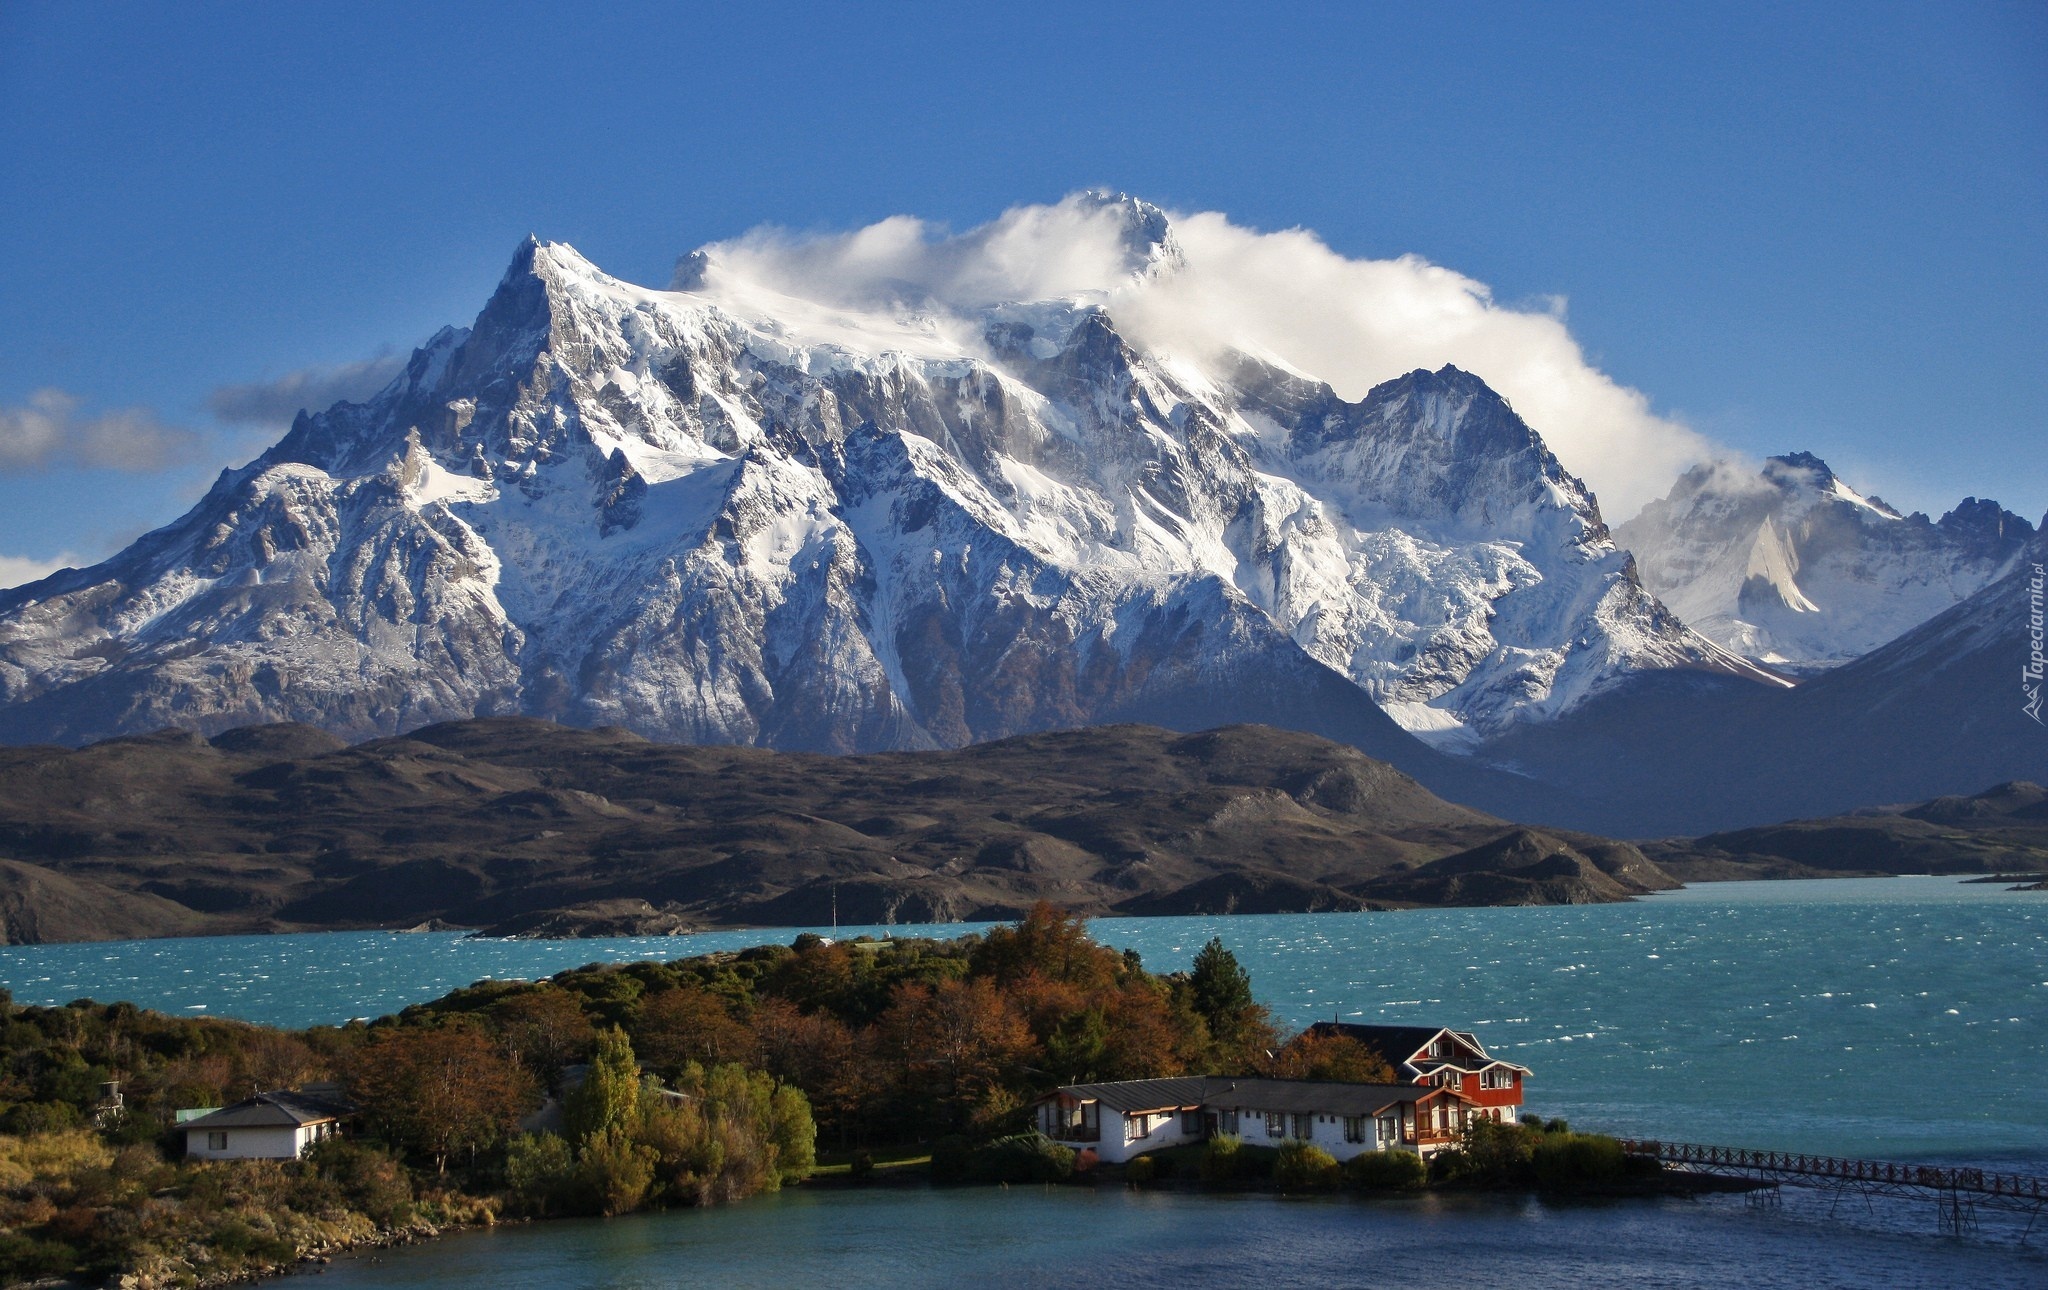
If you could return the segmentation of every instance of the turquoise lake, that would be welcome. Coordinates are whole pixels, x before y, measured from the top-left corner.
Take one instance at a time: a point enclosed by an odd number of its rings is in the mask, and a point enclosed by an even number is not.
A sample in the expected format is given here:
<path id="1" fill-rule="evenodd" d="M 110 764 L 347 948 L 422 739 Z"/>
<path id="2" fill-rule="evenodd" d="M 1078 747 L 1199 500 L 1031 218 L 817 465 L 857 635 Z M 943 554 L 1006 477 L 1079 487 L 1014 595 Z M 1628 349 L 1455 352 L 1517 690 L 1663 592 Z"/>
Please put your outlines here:
<path id="1" fill-rule="evenodd" d="M 1286 916 L 1097 920 L 1101 940 L 1139 951 L 1154 971 L 1183 967 L 1207 938 L 1220 935 L 1250 971 L 1256 993 L 1290 1027 L 1325 1018 L 1444 1023 L 1475 1031 L 1490 1048 L 1533 1069 L 1528 1108 L 1591 1129 L 1676 1140 L 1990 1166 L 2048 1175 L 2048 897 L 1937 877 L 1703 885 L 1625 905 Z M 2048 1261 L 1993 1223 L 1982 1240 L 1937 1238 L 1931 1213 L 1896 1205 L 1829 1222 L 1827 1200 L 1789 1192 L 1782 1211 L 1758 1214 L 1738 1199 L 1560 1208 L 1525 1202 L 1374 1204 L 1153 1194 L 1099 1196 L 1064 1188 L 1055 1192 L 808 1191 L 720 1211 L 519 1227 L 350 1261 L 329 1275 L 354 1285 L 946 1284 L 976 1276 L 1007 1284 L 1073 1284 L 1118 1267 L 1143 1284 L 1385 1284 L 1423 1277 L 1448 1245 L 1468 1249 L 1490 1270 L 1532 1287 L 1606 1281 L 1679 1285 L 2048 1285 Z M 484 978 L 534 977 L 595 961 L 668 958 L 793 938 L 793 927 L 670 938 L 537 942 L 472 941 L 453 934 L 348 933 L 0 948 L 0 980 L 24 1003 L 125 999 L 150 1007 L 300 1026 L 377 1015 Z M 949 936 L 974 924 L 842 930 Z"/>
<path id="2" fill-rule="evenodd" d="M 1457 1025 L 1533 1071 L 1529 1108 L 1618 1134 L 1907 1159 L 1966 1160 L 2048 1171 L 2048 895 L 1937 877 L 1704 885 L 1625 905 L 1427 910 L 1388 913 L 1097 920 L 1091 927 L 1104 942 L 1137 949 L 1153 970 L 1181 968 L 1210 936 L 1221 936 L 1250 971 L 1256 993 L 1290 1027 L 1327 1017 Z M 537 977 L 590 962 L 668 958 L 793 938 L 798 928 L 659 938 L 549 942 L 465 940 L 458 934 L 334 933 L 0 948 L 0 980 L 24 1003 L 54 1004 L 84 997 L 297 1026 L 379 1015 L 484 978 Z M 840 929 L 945 936 L 984 925 Z"/>

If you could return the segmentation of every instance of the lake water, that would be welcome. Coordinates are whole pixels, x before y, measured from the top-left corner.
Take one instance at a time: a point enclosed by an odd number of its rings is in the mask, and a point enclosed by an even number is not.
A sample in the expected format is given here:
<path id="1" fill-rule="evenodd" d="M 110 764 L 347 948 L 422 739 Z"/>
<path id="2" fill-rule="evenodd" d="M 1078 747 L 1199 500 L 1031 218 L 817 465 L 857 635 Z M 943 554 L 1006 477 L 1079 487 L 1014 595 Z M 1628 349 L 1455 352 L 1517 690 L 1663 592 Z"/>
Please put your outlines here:
<path id="1" fill-rule="evenodd" d="M 1454 1025 L 1475 1031 L 1490 1049 L 1532 1068 L 1529 1109 L 1621 1134 L 1903 1159 L 1983 1162 L 2048 1174 L 2048 896 L 1934 877 L 1702 885 L 1625 905 L 1427 910 L 1386 913 L 1099 920 L 1091 926 L 1106 943 L 1138 949 L 1154 971 L 1184 967 L 1209 936 L 1221 936 L 1250 971 L 1256 993 L 1290 1027 L 1325 1018 Z M 0 948 L 0 979 L 21 1002 L 51 1004 L 87 997 L 299 1027 L 390 1012 L 484 978 L 537 977 L 594 961 L 670 958 L 793 938 L 797 929 L 559 942 L 465 940 L 458 934 L 335 933 Z M 893 931 L 947 936 L 983 925 L 946 925 Z"/>
<path id="2" fill-rule="evenodd" d="M 1704 885 L 1626 905 L 1291 916 L 1098 920 L 1102 941 L 1139 950 L 1154 971 L 1182 967 L 1211 935 L 1221 936 L 1250 971 L 1256 993 L 1289 1027 L 1324 1018 L 1458 1025 L 1533 1071 L 1528 1108 L 1590 1129 L 1679 1140 L 2048 1171 L 2048 896 L 1935 877 Z M 1934 1238 L 1932 1214 L 1904 1207 L 1849 1226 L 1824 1222 L 1825 1201 L 1789 1192 L 1783 1212 L 1758 1215 L 1739 1199 L 1602 1207 L 1311 1202 L 1063 1191 L 1051 1193 L 807 1192 L 718 1212 L 509 1229 L 348 1265 L 355 1284 L 671 1285 L 682 1258 L 709 1284 L 940 1284 L 979 1274 L 1014 1283 L 1070 1284 L 1094 1266 L 1179 1285 L 1371 1283 L 1441 1272 L 1444 1249 L 1486 1250 L 1485 1266 L 1530 1286 L 1640 1280 L 1672 1285 L 2007 1284 L 1966 1270 L 1982 1257 L 2027 1284 L 2048 1285 L 2048 1267 L 2001 1236 L 1959 1245 Z M 376 1015 L 484 978 L 535 977 L 594 961 L 668 958 L 793 938 L 798 928 L 666 938 L 563 942 L 470 941 L 453 934 L 350 933 L 0 948 L 0 979 L 21 1002 L 60 1003 L 84 996 L 296 1026 Z M 893 930 L 950 936 L 969 924 Z"/>
<path id="3" fill-rule="evenodd" d="M 670 1287 L 987 1287 L 1166 1286 L 1187 1290 L 1215 1287 L 1402 1287 L 1457 1283 L 1529 1290 L 1577 1290 L 1591 1286 L 1645 1286 L 1668 1290 L 1819 1290 L 1833 1288 L 1969 1286 L 1973 1290 L 2037 1290 L 2048 1283 L 2048 1253 L 1990 1239 L 1958 1241 L 1907 1225 L 1895 1231 L 1830 1223 L 1817 1213 L 1752 1211 L 1741 1198 L 1564 1206 L 1495 1198 L 1373 1200 L 1175 1193 L 1063 1187 L 956 1190 L 797 1191 L 721 1209 L 506 1227 L 335 1262 L 320 1282 L 324 1290 L 366 1290 L 420 1286 L 465 1290 L 546 1287 L 550 1290 L 666 1290 Z"/>

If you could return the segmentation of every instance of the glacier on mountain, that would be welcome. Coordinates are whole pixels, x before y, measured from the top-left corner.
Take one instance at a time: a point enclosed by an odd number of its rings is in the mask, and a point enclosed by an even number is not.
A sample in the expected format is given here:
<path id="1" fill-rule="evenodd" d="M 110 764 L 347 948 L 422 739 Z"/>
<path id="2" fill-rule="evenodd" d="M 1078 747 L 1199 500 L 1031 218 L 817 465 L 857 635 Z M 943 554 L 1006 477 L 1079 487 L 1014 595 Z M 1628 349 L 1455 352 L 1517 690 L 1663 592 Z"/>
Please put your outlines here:
<path id="1" fill-rule="evenodd" d="M 1635 554 L 1644 583 L 1688 624 L 1734 653 L 1788 672 L 1810 672 L 1839 666 L 1895 639 L 2009 573 L 2035 531 L 2032 523 L 1991 501 L 1968 498 L 1937 521 L 1923 514 L 1903 515 L 1881 500 L 1862 496 L 1811 453 L 1770 458 L 1755 472 L 1721 461 L 1687 471 L 1667 496 L 1616 528 L 1616 542 Z"/>
<path id="2" fill-rule="evenodd" d="M 0 735 L 71 742 L 170 725 L 210 730 L 258 720 L 302 720 L 358 737 L 454 716 L 521 712 L 675 739 L 840 751 L 944 746 L 1137 714 L 1168 717 L 1188 693 L 1255 682 L 1305 694 L 1338 677 L 1421 737 L 1454 748 L 1566 712 L 1637 673 L 1682 667 L 1757 674 L 1664 609 L 1609 534 L 1593 497 L 1497 392 L 1458 368 L 1411 372 L 1352 401 L 1268 356 L 1146 353 L 1124 336 L 1100 292 L 991 303 L 970 315 L 922 307 L 913 292 L 886 307 L 802 296 L 723 266 L 714 252 L 685 257 L 669 290 L 642 289 L 604 274 L 565 245 L 528 241 L 471 328 L 442 330 L 376 398 L 300 416 L 276 447 L 222 477 L 188 514 L 101 564 L 0 593 Z M 1135 278 L 1177 271 L 1173 229 L 1154 206 L 1101 193 L 1085 199 L 1123 228 L 1120 271 Z"/>

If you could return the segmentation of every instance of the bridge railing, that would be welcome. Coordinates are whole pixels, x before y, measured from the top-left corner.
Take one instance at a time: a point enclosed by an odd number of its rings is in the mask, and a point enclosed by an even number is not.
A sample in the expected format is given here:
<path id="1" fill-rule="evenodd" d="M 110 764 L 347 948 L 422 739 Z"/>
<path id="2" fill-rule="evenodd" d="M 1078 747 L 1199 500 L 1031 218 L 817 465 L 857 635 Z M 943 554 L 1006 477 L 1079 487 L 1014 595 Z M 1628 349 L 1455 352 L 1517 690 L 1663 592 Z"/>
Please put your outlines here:
<path id="1" fill-rule="evenodd" d="M 1916 1187 L 2033 1200 L 2048 1201 L 2048 1178 L 1997 1172 L 1968 1167 L 1919 1165 L 1784 1152 L 1646 1140 L 1621 1140 L 1622 1149 L 1629 1154 L 1655 1158 L 1666 1163 Z"/>

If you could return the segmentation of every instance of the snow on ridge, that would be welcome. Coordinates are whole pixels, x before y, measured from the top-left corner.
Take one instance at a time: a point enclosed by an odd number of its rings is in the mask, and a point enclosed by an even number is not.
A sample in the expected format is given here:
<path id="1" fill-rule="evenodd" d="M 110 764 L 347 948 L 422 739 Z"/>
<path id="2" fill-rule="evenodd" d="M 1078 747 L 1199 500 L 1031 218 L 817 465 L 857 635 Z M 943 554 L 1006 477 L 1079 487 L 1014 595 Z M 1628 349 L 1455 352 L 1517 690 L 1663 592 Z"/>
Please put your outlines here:
<path id="1" fill-rule="evenodd" d="M 1996 522 L 1931 522 L 1923 515 L 1905 516 L 1854 489 L 1811 453 L 1771 458 L 1753 473 L 1716 463 L 1688 472 L 1665 498 L 1616 530 L 1616 541 L 1635 554 L 1644 583 L 1694 628 L 1722 648 L 1766 666 L 1802 672 L 1834 667 L 1868 653 L 1985 587 L 2009 570 L 2034 527 L 1992 503 L 1980 504 Z"/>
<path id="2" fill-rule="evenodd" d="M 1128 345 L 1101 304 L 1079 297 L 996 303 L 975 317 L 849 310 L 704 271 L 677 290 L 655 291 L 614 280 L 562 243 L 532 243 L 470 332 L 446 332 L 372 405 L 342 405 L 303 422 L 253 473 L 224 483 L 188 518 L 189 544 L 116 560 L 112 580 L 66 601 L 104 637 L 182 639 L 192 648 L 175 667 L 133 649 L 119 655 L 137 697 L 122 719 L 149 722 L 170 708 L 231 720 L 290 716 L 358 734 L 490 710 L 618 722 L 664 737 L 838 748 L 932 746 L 1076 721 L 1142 693 L 1148 675 L 1224 674 L 1249 649 L 1275 669 L 1311 659 L 1346 677 L 1408 728 L 1452 749 L 1561 713 L 1646 668 L 1728 665 L 1663 612 L 1610 541 L 1588 493 L 1498 397 L 1468 374 L 1416 372 L 1349 404 L 1324 385 L 1248 356 L 1155 358 Z M 60 703 L 79 666 L 54 662 L 63 615 L 0 614 L 0 663 L 29 677 L 0 700 Z M 261 679 L 289 662 L 291 686 Z"/>

